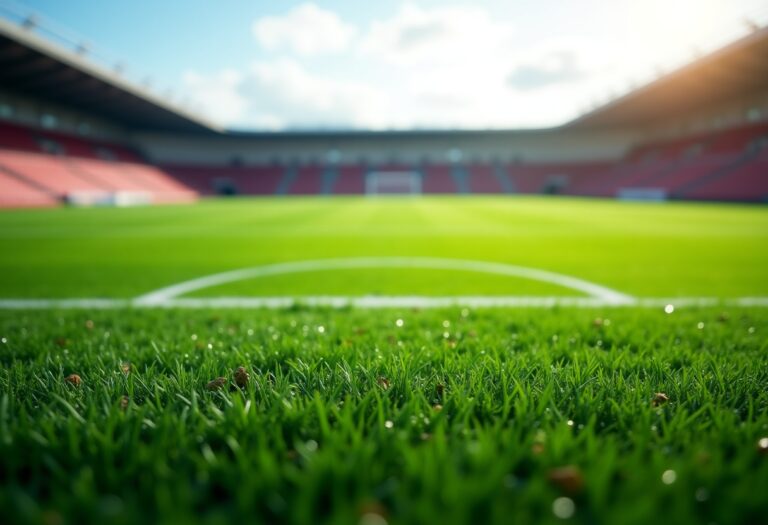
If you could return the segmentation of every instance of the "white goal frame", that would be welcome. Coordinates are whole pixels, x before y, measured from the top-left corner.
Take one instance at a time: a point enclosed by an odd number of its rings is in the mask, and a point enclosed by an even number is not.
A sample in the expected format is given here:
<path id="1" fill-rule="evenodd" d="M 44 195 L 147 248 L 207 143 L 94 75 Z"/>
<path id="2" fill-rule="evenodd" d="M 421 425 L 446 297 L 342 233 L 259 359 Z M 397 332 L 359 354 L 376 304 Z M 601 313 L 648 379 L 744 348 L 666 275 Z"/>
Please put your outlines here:
<path id="1" fill-rule="evenodd" d="M 420 173 L 416 171 L 371 171 L 366 174 L 365 181 L 365 195 L 420 195 L 422 192 L 422 177 Z"/>

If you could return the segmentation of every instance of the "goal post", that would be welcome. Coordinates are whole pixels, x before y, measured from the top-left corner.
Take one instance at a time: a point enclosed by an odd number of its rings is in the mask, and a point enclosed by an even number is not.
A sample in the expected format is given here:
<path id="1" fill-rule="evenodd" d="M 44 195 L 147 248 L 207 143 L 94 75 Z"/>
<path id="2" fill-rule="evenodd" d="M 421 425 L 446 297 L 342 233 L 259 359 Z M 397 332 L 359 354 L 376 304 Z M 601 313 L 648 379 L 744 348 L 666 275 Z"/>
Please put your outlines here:
<path id="1" fill-rule="evenodd" d="M 371 171 L 366 174 L 365 183 L 365 195 L 418 195 L 422 193 L 422 178 L 420 173 L 416 171 Z"/>

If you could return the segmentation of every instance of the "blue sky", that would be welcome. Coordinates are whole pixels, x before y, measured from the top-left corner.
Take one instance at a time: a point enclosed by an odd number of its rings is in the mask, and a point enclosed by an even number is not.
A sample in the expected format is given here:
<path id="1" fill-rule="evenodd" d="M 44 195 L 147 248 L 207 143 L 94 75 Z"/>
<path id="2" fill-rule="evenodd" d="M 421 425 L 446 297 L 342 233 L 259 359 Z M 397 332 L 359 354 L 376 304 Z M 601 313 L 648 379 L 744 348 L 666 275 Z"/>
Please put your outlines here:
<path id="1" fill-rule="evenodd" d="M 539 127 L 559 124 L 598 104 L 728 41 L 746 33 L 745 16 L 763 23 L 768 19 L 768 7 L 758 0 L 517 0 L 455 1 L 419 0 L 367 2 L 343 0 L 329 2 L 218 0 L 109 0 L 0 0 L 4 3 L 39 13 L 44 19 L 85 38 L 99 54 L 126 63 L 126 75 L 137 80 L 149 78 L 153 89 L 171 95 L 229 127 L 275 129 L 298 128 L 480 128 Z"/>

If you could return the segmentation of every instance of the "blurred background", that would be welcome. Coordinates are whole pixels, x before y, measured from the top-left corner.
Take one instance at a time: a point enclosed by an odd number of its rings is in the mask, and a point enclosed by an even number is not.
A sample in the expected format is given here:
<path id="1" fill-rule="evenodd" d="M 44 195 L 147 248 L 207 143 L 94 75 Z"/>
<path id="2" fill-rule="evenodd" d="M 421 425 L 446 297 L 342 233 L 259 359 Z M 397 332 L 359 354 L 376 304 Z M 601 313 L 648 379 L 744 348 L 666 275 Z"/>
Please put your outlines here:
<path id="1" fill-rule="evenodd" d="M 0 7 L 0 204 L 5 207 L 183 202 L 214 195 L 453 194 L 566 194 L 650 200 L 685 199 L 762 202 L 768 195 L 765 149 L 768 113 L 768 6 L 756 1 L 596 2 L 545 1 L 529 4 L 492 1 L 467 3 L 385 2 L 363 6 L 351 1 L 279 3 L 233 1 L 222 5 L 203 0 L 162 2 L 3 1 Z"/>

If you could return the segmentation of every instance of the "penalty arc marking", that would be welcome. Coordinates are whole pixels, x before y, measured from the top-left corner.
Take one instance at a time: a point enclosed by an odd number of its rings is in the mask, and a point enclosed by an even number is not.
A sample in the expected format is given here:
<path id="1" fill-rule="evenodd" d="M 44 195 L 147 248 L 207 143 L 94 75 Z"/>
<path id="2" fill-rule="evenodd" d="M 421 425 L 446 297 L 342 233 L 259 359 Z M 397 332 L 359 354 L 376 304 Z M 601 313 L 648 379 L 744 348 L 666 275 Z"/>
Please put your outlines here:
<path id="1" fill-rule="evenodd" d="M 197 278 L 161 288 L 133 299 L 85 298 L 46 299 L 40 298 L 0 298 L 0 309 L 76 309 L 161 308 L 288 308 L 297 304 L 312 306 L 339 308 L 351 306 L 361 308 L 394 308 L 405 307 L 428 308 L 455 306 L 480 307 L 538 307 L 547 308 L 555 306 L 592 308 L 597 307 L 657 307 L 673 304 L 677 306 L 695 306 L 726 305 L 744 307 L 768 307 L 768 297 L 745 297 L 725 299 L 709 297 L 637 298 L 598 284 L 571 276 L 543 270 L 493 262 L 425 257 L 361 257 L 357 258 L 329 259 L 284 262 L 224 272 Z M 457 270 L 529 279 L 556 285 L 582 293 L 586 296 L 368 296 L 348 297 L 344 296 L 218 297 L 183 297 L 184 294 L 223 284 L 249 279 L 288 274 L 327 270 L 360 269 L 366 268 L 411 268 Z"/>
<path id="2" fill-rule="evenodd" d="M 557 285 L 583 293 L 603 304 L 623 305 L 634 304 L 635 298 L 604 286 L 571 276 L 538 269 L 493 262 L 455 259 L 423 257 L 361 257 L 357 258 L 325 259 L 287 262 L 241 269 L 201 277 L 159 289 L 139 297 L 133 301 L 138 306 L 163 305 L 185 294 L 218 285 L 250 279 L 278 275 L 328 270 L 388 268 L 406 269 L 410 268 L 452 270 L 491 274 L 535 280 Z"/>

